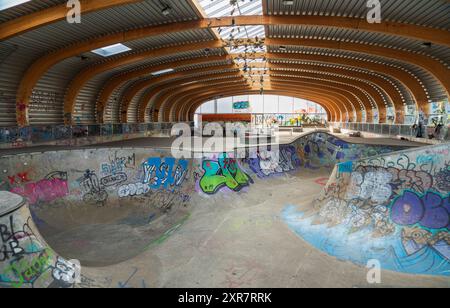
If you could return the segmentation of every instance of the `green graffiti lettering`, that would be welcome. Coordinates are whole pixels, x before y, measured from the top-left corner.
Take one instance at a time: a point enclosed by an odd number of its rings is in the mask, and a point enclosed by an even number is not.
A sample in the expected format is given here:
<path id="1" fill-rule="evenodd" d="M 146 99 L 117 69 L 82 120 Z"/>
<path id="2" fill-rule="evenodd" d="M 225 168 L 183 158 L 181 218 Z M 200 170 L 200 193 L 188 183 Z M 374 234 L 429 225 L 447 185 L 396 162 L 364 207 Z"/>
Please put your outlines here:
<path id="1" fill-rule="evenodd" d="M 200 186 L 203 192 L 209 194 L 214 194 L 224 187 L 227 187 L 232 190 L 238 192 L 243 188 L 250 185 L 253 181 L 246 173 L 242 171 L 235 159 L 229 158 L 223 153 L 218 160 L 219 161 L 205 160 L 203 163 L 204 174 L 200 181 Z"/>

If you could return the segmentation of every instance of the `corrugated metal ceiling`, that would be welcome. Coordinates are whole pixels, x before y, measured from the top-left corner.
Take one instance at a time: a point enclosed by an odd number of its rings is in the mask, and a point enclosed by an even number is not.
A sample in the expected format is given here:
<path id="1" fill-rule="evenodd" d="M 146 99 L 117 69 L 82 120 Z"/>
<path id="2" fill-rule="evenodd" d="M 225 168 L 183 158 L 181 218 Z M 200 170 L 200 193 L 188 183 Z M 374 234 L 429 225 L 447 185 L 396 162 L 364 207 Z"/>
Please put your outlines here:
<path id="1" fill-rule="evenodd" d="M 443 29 L 450 29 L 450 3 L 445 0 L 380 0 L 382 12 L 382 20 L 413 24 Z M 283 5 L 283 0 L 262 0 L 267 4 L 268 15 L 306 15 L 329 16 L 336 16 L 360 18 L 366 18 L 368 12 L 367 1 L 363 0 L 294 0 L 294 6 Z"/>
<path id="2" fill-rule="evenodd" d="M 287 50 L 282 53 L 298 53 L 326 55 L 347 58 L 351 58 L 387 65 L 393 66 L 401 69 L 420 79 L 423 83 L 425 87 L 429 90 L 430 96 L 433 101 L 439 101 L 447 97 L 445 91 L 438 81 L 427 72 L 419 67 L 409 63 L 390 59 L 390 58 L 379 57 L 366 54 L 345 51 L 321 48 L 314 48 L 299 46 L 286 46 Z M 272 46 L 268 46 L 268 52 L 280 52 L 280 46 Z"/>
<path id="3" fill-rule="evenodd" d="M 445 64 L 450 67 L 450 53 L 448 47 L 439 45 L 433 45 L 429 48 L 425 48 L 421 41 L 386 34 L 363 31 L 329 27 L 281 25 L 268 26 L 268 37 L 273 38 L 288 38 L 311 39 L 318 39 L 332 41 L 338 41 L 358 43 L 397 49 L 419 54 L 427 55 L 440 60 Z"/>

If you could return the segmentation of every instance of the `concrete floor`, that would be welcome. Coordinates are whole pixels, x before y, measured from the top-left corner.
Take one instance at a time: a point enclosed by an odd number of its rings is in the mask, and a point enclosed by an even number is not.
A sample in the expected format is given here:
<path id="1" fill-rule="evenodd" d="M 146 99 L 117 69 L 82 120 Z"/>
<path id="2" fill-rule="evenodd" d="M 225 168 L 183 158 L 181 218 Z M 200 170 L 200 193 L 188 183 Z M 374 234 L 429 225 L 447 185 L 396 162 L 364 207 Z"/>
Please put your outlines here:
<path id="1" fill-rule="evenodd" d="M 329 177 L 329 173 L 322 171 L 300 171 L 296 173 L 256 182 L 250 191 L 232 195 L 218 194 L 211 197 L 194 196 L 193 214 L 184 224 L 162 243 L 145 248 L 145 234 L 140 227 L 128 224 L 117 224 L 80 228 L 48 238 L 50 246 L 67 258 L 80 257 L 80 248 L 70 244 L 75 238 L 78 242 L 87 241 L 99 242 L 100 238 L 95 235 L 98 230 L 114 230 L 114 232 L 99 232 L 105 243 L 115 243 L 108 249 L 99 245 L 93 257 L 98 259 L 109 258 L 114 251 L 120 256 L 117 261 L 124 256 L 120 249 L 128 249 L 127 255 L 148 248 L 148 250 L 132 259 L 124 262 L 119 266 L 99 270 L 97 281 L 105 281 L 111 287 L 164 287 L 199 288 L 220 287 L 231 288 L 302 287 L 450 287 L 450 280 L 445 278 L 408 275 L 391 272 L 383 272 L 381 285 L 369 285 L 366 278 L 367 269 L 348 262 L 342 262 L 314 248 L 293 232 L 280 217 L 282 209 L 288 204 L 302 206 L 311 202 L 323 188 L 320 183 Z"/>

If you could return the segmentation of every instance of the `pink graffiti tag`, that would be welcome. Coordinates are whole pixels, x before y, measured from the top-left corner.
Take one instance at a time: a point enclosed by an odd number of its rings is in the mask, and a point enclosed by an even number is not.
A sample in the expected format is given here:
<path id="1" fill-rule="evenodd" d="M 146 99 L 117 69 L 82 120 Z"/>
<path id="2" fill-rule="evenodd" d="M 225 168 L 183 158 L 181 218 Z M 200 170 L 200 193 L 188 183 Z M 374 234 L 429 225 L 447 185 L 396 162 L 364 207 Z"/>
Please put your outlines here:
<path id="1" fill-rule="evenodd" d="M 42 180 L 36 183 L 30 183 L 22 187 L 12 188 L 11 192 L 18 194 L 28 199 L 29 203 L 32 205 L 38 203 L 39 201 L 46 202 L 50 202 L 62 197 L 68 196 L 69 192 L 67 181 L 60 179 L 53 179 L 49 180 Z"/>

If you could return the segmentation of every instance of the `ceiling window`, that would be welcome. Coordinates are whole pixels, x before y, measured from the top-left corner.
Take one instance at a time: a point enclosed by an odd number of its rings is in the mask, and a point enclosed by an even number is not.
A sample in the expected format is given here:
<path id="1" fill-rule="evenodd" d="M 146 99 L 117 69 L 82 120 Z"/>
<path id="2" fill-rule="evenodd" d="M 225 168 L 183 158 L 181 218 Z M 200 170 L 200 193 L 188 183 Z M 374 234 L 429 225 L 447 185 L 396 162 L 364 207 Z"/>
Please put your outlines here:
<path id="1" fill-rule="evenodd" d="M 31 1 L 29 0 L 1 0 L 0 3 L 0 11 L 3 10 L 5 10 L 12 7 L 25 3 Z"/>
<path id="2" fill-rule="evenodd" d="M 103 57 L 109 57 L 118 54 L 126 52 L 131 50 L 131 48 L 119 43 L 120 44 L 116 44 L 108 46 L 94 50 L 92 50 L 92 52 L 99 55 Z"/>
<path id="3" fill-rule="evenodd" d="M 230 4 L 230 1 L 220 0 L 200 0 L 199 2 L 206 14 L 210 18 L 216 18 L 230 16 L 247 16 L 263 15 L 262 0 L 238 0 L 234 5 Z M 265 31 L 264 26 L 249 26 L 241 27 L 238 26 L 234 27 L 224 27 L 219 29 L 220 36 L 224 39 L 236 39 L 253 38 L 257 37 L 261 38 L 265 38 Z"/>

